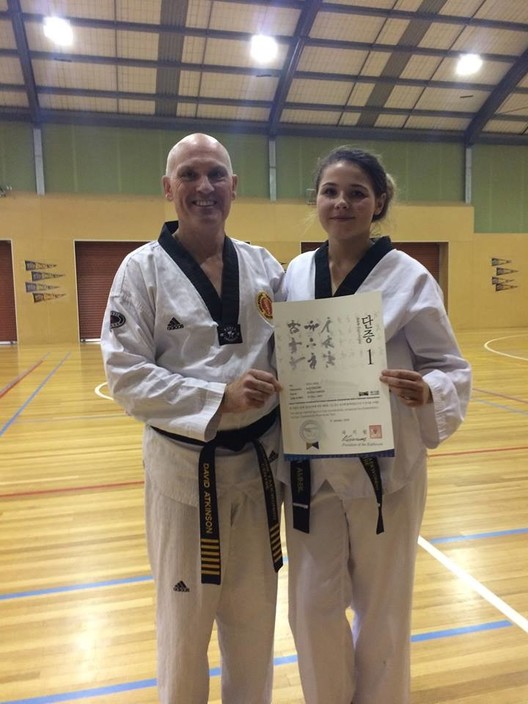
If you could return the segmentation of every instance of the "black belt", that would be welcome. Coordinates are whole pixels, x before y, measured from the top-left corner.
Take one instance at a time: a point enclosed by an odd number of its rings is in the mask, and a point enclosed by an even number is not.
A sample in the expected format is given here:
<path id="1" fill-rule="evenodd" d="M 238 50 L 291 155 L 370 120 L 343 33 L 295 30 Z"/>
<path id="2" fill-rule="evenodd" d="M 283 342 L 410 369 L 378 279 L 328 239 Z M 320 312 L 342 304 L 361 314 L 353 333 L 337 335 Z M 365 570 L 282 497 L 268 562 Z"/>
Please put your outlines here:
<path id="1" fill-rule="evenodd" d="M 271 428 L 279 414 L 275 408 L 273 411 L 249 426 L 235 430 L 218 431 L 214 439 L 207 442 L 193 439 L 153 427 L 159 433 L 172 439 L 203 447 L 200 453 L 198 470 L 199 478 L 200 538 L 201 560 L 201 583 L 221 584 L 221 576 L 220 533 L 216 490 L 215 455 L 217 447 L 224 447 L 234 452 L 240 452 L 247 443 L 251 442 L 256 450 L 266 505 L 270 545 L 274 569 L 277 572 L 283 564 L 280 535 L 279 514 L 273 476 L 269 460 L 263 447 L 258 438 Z"/>
<path id="2" fill-rule="evenodd" d="M 310 460 L 294 460 L 290 464 L 290 471 L 292 498 L 293 524 L 295 529 L 309 534 L 311 490 L 311 477 Z M 382 510 L 383 490 L 379 462 L 377 456 L 360 456 L 359 458 L 373 486 L 378 506 L 378 518 L 376 530 L 376 534 L 384 533 Z"/>

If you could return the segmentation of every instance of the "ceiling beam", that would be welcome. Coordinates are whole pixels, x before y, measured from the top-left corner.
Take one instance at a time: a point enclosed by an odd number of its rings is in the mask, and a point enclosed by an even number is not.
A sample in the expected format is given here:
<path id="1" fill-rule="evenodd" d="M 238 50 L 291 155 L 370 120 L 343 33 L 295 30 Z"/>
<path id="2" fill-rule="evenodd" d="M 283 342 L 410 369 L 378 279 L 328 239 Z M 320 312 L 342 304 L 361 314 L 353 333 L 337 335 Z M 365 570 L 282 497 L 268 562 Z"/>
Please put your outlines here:
<path id="1" fill-rule="evenodd" d="M 517 85 L 528 73 L 528 48 L 506 74 L 502 80 L 492 91 L 489 96 L 480 109 L 475 115 L 466 131 L 464 140 L 467 147 L 478 141 L 486 124 L 491 119 L 497 117 L 497 111 L 501 105 L 512 93 Z"/>
<path id="2" fill-rule="evenodd" d="M 207 132 L 211 132 L 267 135 L 268 124 L 263 122 L 202 119 L 189 119 L 132 115 L 107 114 L 96 112 L 57 111 L 41 109 L 41 120 L 43 124 L 83 125 L 150 129 L 193 130 L 202 129 Z M 460 131 L 376 128 L 372 129 L 360 129 L 348 126 L 342 127 L 314 125 L 289 125 L 278 125 L 278 135 L 314 138 L 319 137 L 352 139 L 378 141 L 400 141 L 404 138 L 416 142 L 440 142 L 463 143 L 464 133 Z M 482 134 L 479 143 L 490 144 L 528 146 L 528 135 Z M 32 122 L 29 110 L 18 110 L 0 107 L 0 119 L 24 122 Z"/>
<path id="3" fill-rule="evenodd" d="M 23 19 L 23 15 L 19 0 L 7 0 L 8 8 L 8 16 L 11 21 L 16 44 L 17 48 L 17 52 L 21 67 L 32 121 L 35 125 L 39 123 L 39 105 L 35 79 L 32 68 L 28 43 Z"/>
<path id="4" fill-rule="evenodd" d="M 120 66 L 156 69 L 163 67 L 174 70 L 183 70 L 191 72 L 198 72 L 217 73 L 235 75 L 254 76 L 258 78 L 280 78 L 282 72 L 277 69 L 265 69 L 253 67 L 246 67 L 226 66 L 215 64 L 208 64 L 188 63 L 172 60 L 131 59 L 127 58 L 96 55 L 73 54 L 42 52 L 31 52 L 31 60 L 54 61 L 70 63 L 86 63 L 112 66 L 116 65 Z M 359 83 L 386 83 L 390 85 L 396 85 L 421 88 L 440 88 L 452 90 L 457 89 L 461 91 L 481 91 L 490 92 L 492 88 L 491 84 L 460 81 L 447 81 L 414 79 L 391 76 L 373 76 L 365 75 L 355 76 L 350 74 L 328 73 L 321 73 L 310 71 L 297 71 L 295 77 L 299 79 L 354 82 Z M 0 57 L 4 56 L 16 58 L 19 54 L 13 49 L 0 49 Z M 528 87 L 519 87 L 514 91 L 519 94 L 528 93 Z"/>
<path id="5" fill-rule="evenodd" d="M 119 100 L 128 100 L 169 104 L 175 101 L 182 104 L 236 107 L 245 107 L 268 110 L 272 110 L 272 102 L 261 100 L 246 100 L 176 95 L 150 94 L 133 92 L 90 89 L 81 89 L 47 86 L 41 86 L 39 92 L 43 95 L 50 95 L 76 97 L 84 97 Z M 445 117 L 470 121 L 473 113 L 461 111 L 440 111 L 429 109 L 415 109 L 352 105 L 343 106 L 332 104 L 318 104 L 295 102 L 285 102 L 285 109 L 301 111 L 322 111 L 348 113 L 370 112 L 374 114 L 380 113 L 384 115 L 416 117 L 430 117 L 434 118 Z M 510 114 L 501 117 L 508 122 L 528 122 L 526 115 Z M 23 92 L 23 87 L 14 87 L 10 84 L 0 84 L 0 92 L 7 91 Z"/>
<path id="6" fill-rule="evenodd" d="M 54 61 L 69 63 L 83 63 L 113 66 L 121 66 L 156 69 L 161 67 L 171 69 L 179 69 L 189 71 L 206 71 L 210 73 L 235 74 L 261 76 L 263 72 L 263 68 L 251 67 L 247 68 L 232 66 L 224 66 L 213 64 L 186 63 L 172 59 L 131 59 L 122 57 L 76 54 L 56 53 L 33 51 L 31 55 L 31 60 Z M 265 76 L 279 78 L 282 72 L 277 69 L 265 69 Z M 17 51 L 0 49 L 0 56 L 17 56 Z"/>
<path id="7" fill-rule="evenodd" d="M 294 79 L 304 46 L 309 36 L 316 17 L 323 3 L 323 0 L 306 0 L 297 23 L 278 84 L 274 99 L 269 121 L 269 132 L 271 136 L 275 135 L 293 79 Z"/>
<path id="8" fill-rule="evenodd" d="M 162 24 L 127 22 L 69 17 L 68 20 L 75 26 L 114 31 L 122 31 L 145 32 L 155 34 L 179 34 L 192 37 L 238 41 L 249 43 L 251 37 L 251 33 L 226 30 L 220 30 L 182 26 L 173 24 Z M 460 51 L 400 45 L 394 45 L 365 42 L 315 38 L 307 36 L 305 40 L 305 46 L 335 49 L 348 49 L 362 51 L 390 53 L 407 53 L 411 51 L 414 55 L 419 55 L 443 58 L 456 58 L 460 57 Z M 503 63 L 512 63 L 517 59 L 516 55 L 488 53 L 481 53 L 482 60 Z M 291 44 L 292 37 L 284 35 L 275 35 L 274 37 L 279 44 Z M 42 22 L 43 15 L 24 14 L 24 19 L 29 21 Z M 0 20 L 10 18 L 9 13 L 0 12 Z M 524 31 L 528 31 L 528 25 L 519 25 Z M 422 13 L 407 13 L 423 17 Z M 322 11 L 326 10 L 327 5 L 323 5 Z M 345 8 L 348 6 L 337 6 Z"/>
<path id="9" fill-rule="evenodd" d="M 128 31 L 147 32 L 157 34 L 183 34 L 196 37 L 249 42 L 252 35 L 248 33 L 200 28 L 185 28 L 171 24 L 160 25 L 156 24 L 121 22 L 114 22 L 110 20 L 103 20 L 70 18 L 71 23 L 96 29 L 106 29 L 114 31 Z M 408 53 L 410 50 L 413 54 L 441 58 L 456 58 L 460 57 L 460 51 L 401 45 L 395 45 L 354 41 L 322 39 L 306 37 L 305 45 L 309 47 L 340 49 L 386 53 Z M 515 55 L 488 53 L 481 53 L 482 60 L 490 62 L 507 63 L 513 63 L 519 57 Z M 289 43 L 292 38 L 288 36 L 276 35 L 275 39 L 280 43 Z M 12 18 L 10 13 L 0 11 L 0 20 Z M 40 15 L 30 16 L 40 19 Z M 32 52 L 43 54 L 47 52 Z"/>
<path id="10" fill-rule="evenodd" d="M 461 15 L 438 14 L 434 12 L 388 9 L 356 5 L 350 5 L 324 2 L 320 11 L 335 14 L 345 14 L 351 16 L 360 16 L 375 17 L 384 20 L 394 19 L 407 21 L 420 20 L 463 27 L 476 27 L 500 30 L 515 31 L 525 34 L 528 30 L 528 23 L 473 17 Z M 153 23 L 125 22 L 117 22 L 92 18 L 84 18 L 64 15 L 64 18 L 71 22 L 73 26 L 100 27 L 116 28 L 127 29 L 131 31 L 146 31 L 150 32 L 169 31 L 178 31 L 178 26 L 170 28 Z M 299 10 L 304 13 L 308 0 L 304 2 L 286 2 L 274 3 L 279 7 Z M 23 12 L 24 20 L 41 23 L 46 15 L 39 13 Z M 251 5 L 255 3 L 242 1 L 238 4 Z M 233 32 L 219 32 L 223 34 L 233 34 Z M 237 0 L 224 0 L 228 2 L 237 2 Z M 6 13 L 0 12 L 0 19 Z M 265 4 L 260 1 L 258 4 Z"/>
<path id="11" fill-rule="evenodd" d="M 414 48 L 420 45 L 423 39 L 431 27 L 432 22 L 418 19 L 408 22 L 401 36 L 402 43 L 414 47 L 407 53 L 397 53 L 391 52 L 386 61 L 385 66 L 381 69 L 380 76 L 398 78 L 402 75 L 414 55 Z M 386 84 L 376 82 L 366 100 L 366 107 L 377 107 L 382 108 L 390 98 L 393 88 Z M 438 14 L 448 0 L 421 0 L 421 5 L 417 10 L 417 14 L 423 10 L 428 12 L 434 11 Z M 378 115 L 372 111 L 363 111 L 360 116 L 358 124 L 362 127 L 375 127 Z M 423 84 L 422 93 L 426 90 L 427 84 Z M 419 98 L 415 97 L 414 102 L 418 102 Z"/>
<path id="12" fill-rule="evenodd" d="M 528 30 L 528 24 L 508 21 L 456 15 L 438 14 L 433 11 L 424 11 L 419 9 L 414 11 L 407 11 L 359 6 L 326 2 L 322 8 L 323 12 L 380 17 L 384 19 L 401 19 L 405 20 L 418 19 L 446 24 L 502 30 L 517 31 L 524 33 Z M 302 11 L 304 4 L 303 0 L 258 0 L 259 5 L 272 8 L 277 7 Z M 217 5 L 222 3 L 246 5 L 251 4 L 251 0 L 216 0 Z"/>
<path id="13" fill-rule="evenodd" d="M 309 38 L 306 43 L 307 47 L 327 48 L 341 50 L 354 50 L 367 52 L 397 54 L 399 53 L 408 54 L 410 51 L 413 55 L 420 56 L 426 56 L 436 58 L 449 58 L 458 59 L 461 53 L 460 51 L 448 49 L 438 49 L 430 47 L 424 47 L 402 44 L 393 45 L 389 44 L 353 41 L 339 40 L 334 40 L 315 38 Z M 479 54 L 484 61 L 502 63 L 511 63 L 518 59 L 516 55 L 485 53 Z"/>
<path id="14" fill-rule="evenodd" d="M 185 96 L 181 95 L 148 94 L 133 92 L 100 90 L 94 89 L 80 89 L 46 86 L 42 86 L 39 90 L 41 94 L 80 97 L 104 98 L 108 99 L 168 103 L 175 101 L 179 103 L 209 105 L 213 106 L 246 107 L 271 110 L 273 105 L 272 101 Z M 285 102 L 285 109 L 304 111 L 308 110 L 317 111 L 330 111 L 352 113 L 363 111 L 376 113 L 380 111 L 384 114 L 398 116 L 446 117 L 470 120 L 473 113 L 461 111 L 443 111 L 399 108 L 358 106 L 350 105 L 344 106 L 332 104 L 318 104 L 295 102 Z M 510 115 L 504 118 L 513 122 L 527 122 L 526 116 Z M 0 91 L 14 88 L 8 84 L 0 84 Z"/>
<path id="15" fill-rule="evenodd" d="M 173 96 L 171 101 L 157 101 L 154 114 L 169 115 L 177 114 L 178 103 L 175 97 L 179 90 L 181 75 L 181 69 L 166 68 L 160 62 L 166 60 L 178 63 L 182 60 L 184 48 L 185 34 L 177 33 L 163 33 L 159 35 L 156 77 L 156 93 Z M 177 2 L 170 0 L 161 0 L 160 13 L 161 24 L 169 24 L 184 28 L 188 10 L 188 0 L 181 0 Z"/>
<path id="16" fill-rule="evenodd" d="M 454 25 L 464 27 L 477 27 L 500 30 L 517 31 L 525 34 L 528 30 L 528 24 L 500 20 L 444 14 L 419 10 L 406 10 L 388 9 L 355 5 L 351 6 L 329 2 L 324 4 L 323 12 L 347 14 L 375 17 L 386 20 L 391 19 L 412 21 L 421 20 L 427 22 Z"/>

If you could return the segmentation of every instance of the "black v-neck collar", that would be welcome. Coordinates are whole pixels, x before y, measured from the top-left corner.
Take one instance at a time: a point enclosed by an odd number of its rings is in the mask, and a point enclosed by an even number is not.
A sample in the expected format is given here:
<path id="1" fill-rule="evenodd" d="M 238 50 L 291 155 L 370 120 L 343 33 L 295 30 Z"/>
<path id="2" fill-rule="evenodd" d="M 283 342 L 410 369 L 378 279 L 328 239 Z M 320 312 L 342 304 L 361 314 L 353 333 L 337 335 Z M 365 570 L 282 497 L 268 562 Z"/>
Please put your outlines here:
<path id="1" fill-rule="evenodd" d="M 314 257 L 315 261 L 315 299 L 328 298 L 334 296 L 350 295 L 355 293 L 381 259 L 394 248 L 388 235 L 377 239 L 361 259 L 347 275 L 333 295 L 328 257 L 328 240 L 316 250 Z"/>
<path id="2" fill-rule="evenodd" d="M 238 325 L 239 315 L 239 270 L 237 253 L 231 239 L 226 236 L 224 240 L 223 253 L 222 296 L 220 297 L 210 280 L 193 257 L 173 235 L 177 231 L 178 221 L 164 223 L 158 242 L 180 268 L 199 293 L 213 318 L 218 324 L 229 325 Z"/>

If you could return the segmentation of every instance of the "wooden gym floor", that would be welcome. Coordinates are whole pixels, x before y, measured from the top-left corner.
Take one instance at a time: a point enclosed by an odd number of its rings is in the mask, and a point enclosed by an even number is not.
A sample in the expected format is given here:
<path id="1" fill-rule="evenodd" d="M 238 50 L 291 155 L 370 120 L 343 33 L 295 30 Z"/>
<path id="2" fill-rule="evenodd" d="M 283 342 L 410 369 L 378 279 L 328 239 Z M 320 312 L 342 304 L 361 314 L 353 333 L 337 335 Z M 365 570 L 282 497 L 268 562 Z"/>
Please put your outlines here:
<path id="1" fill-rule="evenodd" d="M 152 704 L 156 703 L 153 587 L 146 555 L 143 526 L 143 480 L 141 458 L 141 425 L 124 414 L 107 396 L 98 344 L 68 347 L 0 347 L 0 704 L 50 704 L 76 701 L 85 704 Z M 467 421 L 455 437 L 430 454 L 428 504 L 420 538 L 413 622 L 413 704 L 528 704 L 528 329 L 461 332 L 458 340 L 474 368 L 474 389 Z M 302 704 L 295 652 L 286 617 L 287 564 L 281 571 L 277 629 L 274 704 Z M 219 703 L 219 657 L 215 641 L 211 645 L 211 703 Z"/>

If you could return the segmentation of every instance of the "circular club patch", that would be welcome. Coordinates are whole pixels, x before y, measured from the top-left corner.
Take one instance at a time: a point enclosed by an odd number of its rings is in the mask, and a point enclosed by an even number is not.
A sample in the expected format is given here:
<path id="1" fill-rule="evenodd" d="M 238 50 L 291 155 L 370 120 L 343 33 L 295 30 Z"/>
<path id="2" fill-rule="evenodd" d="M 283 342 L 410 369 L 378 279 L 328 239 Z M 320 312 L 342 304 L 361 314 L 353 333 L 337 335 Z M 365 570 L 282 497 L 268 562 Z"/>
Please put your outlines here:
<path id="1" fill-rule="evenodd" d="M 110 314 L 110 329 L 114 329 L 118 328 L 122 326 L 126 323 L 126 319 L 124 315 L 116 311 L 112 310 Z"/>
<path id="2" fill-rule="evenodd" d="M 258 309 L 262 316 L 268 320 L 272 320 L 272 301 L 269 295 L 266 292 L 262 291 L 257 294 L 257 305 Z"/>

